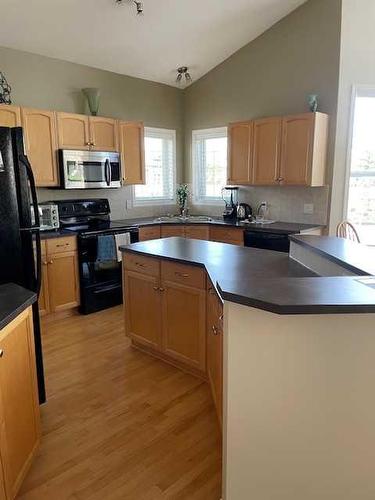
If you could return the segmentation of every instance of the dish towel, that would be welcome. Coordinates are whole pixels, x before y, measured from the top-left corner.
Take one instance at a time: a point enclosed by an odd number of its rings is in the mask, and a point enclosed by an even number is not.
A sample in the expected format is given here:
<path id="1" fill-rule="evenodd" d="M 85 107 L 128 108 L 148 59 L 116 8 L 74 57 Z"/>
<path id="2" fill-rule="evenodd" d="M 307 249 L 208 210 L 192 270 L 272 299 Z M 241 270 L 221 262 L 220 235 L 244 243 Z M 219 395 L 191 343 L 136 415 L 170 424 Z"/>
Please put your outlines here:
<path id="1" fill-rule="evenodd" d="M 119 234 L 115 234 L 116 247 L 117 253 L 117 258 L 118 262 L 122 262 L 122 253 L 119 249 L 119 246 L 129 245 L 131 242 L 130 237 L 130 233 L 121 233 Z"/>
<path id="2" fill-rule="evenodd" d="M 97 260 L 103 262 L 113 261 L 116 260 L 116 250 L 115 243 L 114 239 L 112 235 L 98 235 Z"/>

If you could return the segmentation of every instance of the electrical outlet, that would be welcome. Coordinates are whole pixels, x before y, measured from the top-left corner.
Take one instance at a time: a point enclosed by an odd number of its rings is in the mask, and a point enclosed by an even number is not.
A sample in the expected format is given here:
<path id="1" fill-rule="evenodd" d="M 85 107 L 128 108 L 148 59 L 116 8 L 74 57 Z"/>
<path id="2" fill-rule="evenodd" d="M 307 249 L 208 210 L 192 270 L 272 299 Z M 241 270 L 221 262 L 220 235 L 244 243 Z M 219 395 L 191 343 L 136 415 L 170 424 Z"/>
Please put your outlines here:
<path id="1" fill-rule="evenodd" d="M 307 214 L 312 215 L 314 212 L 314 205 L 312 204 L 304 204 L 304 214 Z"/>

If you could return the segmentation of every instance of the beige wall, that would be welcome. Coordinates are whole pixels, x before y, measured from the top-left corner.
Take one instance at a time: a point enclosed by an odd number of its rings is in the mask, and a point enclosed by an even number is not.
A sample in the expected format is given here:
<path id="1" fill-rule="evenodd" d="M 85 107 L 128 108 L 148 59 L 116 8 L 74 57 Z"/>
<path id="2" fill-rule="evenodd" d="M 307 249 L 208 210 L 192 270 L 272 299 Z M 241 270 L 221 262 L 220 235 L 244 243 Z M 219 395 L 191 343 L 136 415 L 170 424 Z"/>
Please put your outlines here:
<path id="1" fill-rule="evenodd" d="M 334 179 L 331 208 L 330 229 L 331 233 L 335 232 L 336 224 L 346 217 L 345 208 L 345 188 L 349 134 L 352 91 L 353 85 L 367 85 L 375 87 L 375 36 L 374 32 L 375 4 L 374 0 L 342 0 L 342 23 L 341 56 L 338 107 L 336 142 L 334 172 Z"/>
<path id="2" fill-rule="evenodd" d="M 101 89 L 100 115 L 131 120 L 141 120 L 148 126 L 177 129 L 177 162 L 178 180 L 181 180 L 184 144 L 183 139 L 183 95 L 180 90 L 169 86 L 117 74 L 63 61 L 0 47 L 0 66 L 12 87 L 12 98 L 14 104 L 69 112 L 88 113 L 81 90 L 85 87 L 97 87 Z M 125 210 L 126 201 L 131 199 L 131 187 L 108 191 L 80 191 L 70 192 L 43 189 L 38 191 L 40 200 L 63 198 L 93 197 L 106 196 L 110 199 L 114 218 L 142 215 L 146 209 Z M 154 213 L 159 213 L 161 209 L 153 206 Z"/>
<path id="3" fill-rule="evenodd" d="M 375 377 L 374 314 L 281 316 L 232 303 L 225 303 L 225 372 L 224 465 L 225 483 L 224 500 L 373 500 L 375 496 L 375 401 L 372 383 Z"/>
<path id="4" fill-rule="evenodd" d="M 302 112 L 307 111 L 306 96 L 311 93 L 317 93 L 319 97 L 319 109 L 331 115 L 330 141 L 327 182 L 331 184 L 338 85 L 341 7 L 341 0 L 310 0 L 283 19 L 255 40 L 247 45 L 195 83 L 185 91 L 185 164 L 186 178 L 191 181 L 191 130 L 195 129 L 222 126 L 230 122 L 268 116 Z M 309 190 L 290 190 L 284 187 L 282 192 L 276 188 L 269 188 L 268 195 L 278 214 L 281 206 L 283 193 L 295 197 L 295 205 L 303 205 L 302 200 L 309 204 L 314 197 L 329 200 L 324 194 L 315 195 Z M 244 190 L 243 195 L 244 201 L 258 200 L 257 192 Z M 294 211 L 292 217 L 317 222 L 313 217 L 307 218 Z M 327 201 L 324 207 L 324 220 L 327 210 Z M 319 214 L 315 219 L 323 219 Z"/>

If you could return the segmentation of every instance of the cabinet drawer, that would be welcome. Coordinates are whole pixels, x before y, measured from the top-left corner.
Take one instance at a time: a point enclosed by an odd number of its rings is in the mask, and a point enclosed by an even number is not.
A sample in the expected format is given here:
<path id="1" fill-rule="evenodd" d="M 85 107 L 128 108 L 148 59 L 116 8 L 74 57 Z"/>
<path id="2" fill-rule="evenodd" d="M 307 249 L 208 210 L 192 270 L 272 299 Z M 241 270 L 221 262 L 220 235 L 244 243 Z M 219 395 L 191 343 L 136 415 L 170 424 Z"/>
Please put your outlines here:
<path id="1" fill-rule="evenodd" d="M 48 254 L 52 254 L 70 251 L 73 251 L 77 249 L 77 241 L 75 236 L 69 236 L 67 237 L 63 237 L 50 239 L 46 240 L 46 246 Z"/>
<path id="2" fill-rule="evenodd" d="M 166 281 L 170 281 L 176 283 L 187 285 L 195 288 L 204 289 L 206 285 L 206 274 L 204 270 L 198 267 L 172 262 L 162 261 L 161 266 L 161 272 L 162 282 Z"/>
<path id="3" fill-rule="evenodd" d="M 126 252 L 123 255 L 124 265 L 124 269 L 138 272 L 152 276 L 159 277 L 160 273 L 160 261 L 156 258 L 133 254 Z"/>
<path id="4" fill-rule="evenodd" d="M 159 239 L 161 236 L 160 226 L 158 224 L 157 226 L 141 227 L 139 229 L 139 241 L 144 241 L 156 239 Z"/>
<path id="5" fill-rule="evenodd" d="M 235 228 L 217 227 L 210 227 L 210 240 L 214 241 L 227 243 L 240 245 L 244 245 L 244 237 L 243 230 Z"/>

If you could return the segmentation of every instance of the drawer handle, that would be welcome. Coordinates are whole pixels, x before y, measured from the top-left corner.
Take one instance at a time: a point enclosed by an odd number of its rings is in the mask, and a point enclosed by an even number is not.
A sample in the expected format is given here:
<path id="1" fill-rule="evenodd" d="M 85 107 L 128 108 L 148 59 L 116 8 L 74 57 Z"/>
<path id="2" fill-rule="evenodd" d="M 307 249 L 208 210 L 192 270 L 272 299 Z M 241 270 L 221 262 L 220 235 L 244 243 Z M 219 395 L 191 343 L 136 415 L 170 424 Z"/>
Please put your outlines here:
<path id="1" fill-rule="evenodd" d="M 161 287 L 159 287 L 159 291 L 162 292 L 166 291 L 165 290 L 165 288 Z"/>
<path id="2" fill-rule="evenodd" d="M 141 267 L 145 267 L 145 264 L 137 262 L 135 262 L 135 265 Z"/>
<path id="3" fill-rule="evenodd" d="M 188 278 L 189 276 L 189 274 L 179 272 L 175 272 L 175 275 L 179 277 Z"/>
<path id="4" fill-rule="evenodd" d="M 219 332 L 216 326 L 214 324 L 212 327 L 212 331 L 215 336 L 216 336 L 220 333 Z"/>
<path id="5" fill-rule="evenodd" d="M 58 248 L 68 246 L 70 245 L 70 243 L 66 243 L 64 244 L 57 244 L 56 247 Z"/>
<path id="6" fill-rule="evenodd" d="M 219 317 L 219 320 L 222 321 L 223 321 L 223 315 L 222 313 Z"/>
<path id="7" fill-rule="evenodd" d="M 159 291 L 159 287 L 155 286 L 153 286 L 153 290 L 155 291 Z"/>
<path id="8" fill-rule="evenodd" d="M 0 357 L 1 359 L 4 355 L 4 353 L 3 349 L 0 349 Z"/>

